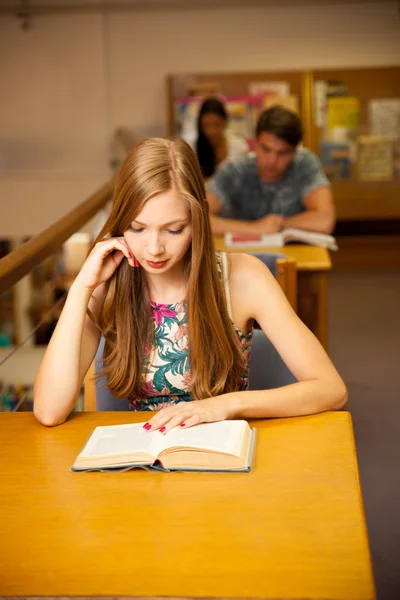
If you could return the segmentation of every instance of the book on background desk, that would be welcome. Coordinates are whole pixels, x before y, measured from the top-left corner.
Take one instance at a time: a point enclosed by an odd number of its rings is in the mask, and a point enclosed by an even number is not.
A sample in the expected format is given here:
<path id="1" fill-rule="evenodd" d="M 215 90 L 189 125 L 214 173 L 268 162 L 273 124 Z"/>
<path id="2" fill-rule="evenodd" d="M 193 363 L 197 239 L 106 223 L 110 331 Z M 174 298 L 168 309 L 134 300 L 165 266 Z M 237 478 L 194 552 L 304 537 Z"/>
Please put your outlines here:
<path id="1" fill-rule="evenodd" d="M 289 228 L 277 233 L 267 234 L 246 234 L 226 233 L 224 238 L 225 248 L 250 248 L 273 247 L 281 247 L 290 242 L 301 242 L 307 244 L 324 247 L 330 250 L 338 250 L 338 246 L 334 237 L 330 235 L 294 228 Z"/>
<path id="2" fill-rule="evenodd" d="M 150 432 L 143 429 L 144 423 L 96 427 L 70 469 L 73 471 L 110 470 L 125 470 L 137 467 L 169 471 L 209 471 L 250 472 L 255 442 L 255 429 L 251 429 L 245 420 L 235 420 L 201 424 L 187 429 L 176 427 L 164 435 L 158 431 Z"/>

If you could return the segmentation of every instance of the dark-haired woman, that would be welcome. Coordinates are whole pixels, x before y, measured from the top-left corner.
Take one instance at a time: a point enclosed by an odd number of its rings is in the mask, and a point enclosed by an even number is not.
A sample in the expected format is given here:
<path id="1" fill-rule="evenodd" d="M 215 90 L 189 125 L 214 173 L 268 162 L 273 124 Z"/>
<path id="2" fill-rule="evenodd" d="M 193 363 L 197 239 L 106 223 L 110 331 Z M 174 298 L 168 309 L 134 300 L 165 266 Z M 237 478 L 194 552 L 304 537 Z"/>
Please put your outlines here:
<path id="1" fill-rule="evenodd" d="M 197 128 L 197 139 L 190 144 L 195 151 L 204 177 L 206 179 L 214 175 L 216 171 L 223 163 L 242 156 L 249 152 L 249 148 L 244 138 L 230 133 L 226 130 L 228 119 L 228 115 L 224 105 L 218 98 L 210 97 L 205 100 L 201 106 L 198 117 Z"/>

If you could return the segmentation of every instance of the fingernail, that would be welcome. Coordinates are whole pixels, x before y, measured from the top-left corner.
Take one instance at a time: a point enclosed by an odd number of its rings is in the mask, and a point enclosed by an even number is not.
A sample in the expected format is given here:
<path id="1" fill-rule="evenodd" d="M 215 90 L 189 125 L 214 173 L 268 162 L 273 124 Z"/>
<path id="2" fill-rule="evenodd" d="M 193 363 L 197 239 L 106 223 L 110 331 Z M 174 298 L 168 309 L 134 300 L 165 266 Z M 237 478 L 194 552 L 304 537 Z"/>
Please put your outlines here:
<path id="1" fill-rule="evenodd" d="M 133 258 L 133 256 L 131 252 L 129 251 L 128 250 L 128 254 L 131 259 Z"/>
<path id="2" fill-rule="evenodd" d="M 147 430 L 151 429 L 151 425 L 148 423 L 147 423 L 142 427 Z"/>
<path id="3" fill-rule="evenodd" d="M 186 424 L 185 423 L 181 423 L 180 426 L 181 427 L 185 427 Z"/>
<path id="4" fill-rule="evenodd" d="M 133 266 L 135 267 L 139 267 L 140 265 L 140 264 L 135 257 L 133 260 Z"/>
<path id="5" fill-rule="evenodd" d="M 164 427 L 163 426 L 160 430 L 160 433 L 163 433 L 164 432 L 166 428 Z"/>

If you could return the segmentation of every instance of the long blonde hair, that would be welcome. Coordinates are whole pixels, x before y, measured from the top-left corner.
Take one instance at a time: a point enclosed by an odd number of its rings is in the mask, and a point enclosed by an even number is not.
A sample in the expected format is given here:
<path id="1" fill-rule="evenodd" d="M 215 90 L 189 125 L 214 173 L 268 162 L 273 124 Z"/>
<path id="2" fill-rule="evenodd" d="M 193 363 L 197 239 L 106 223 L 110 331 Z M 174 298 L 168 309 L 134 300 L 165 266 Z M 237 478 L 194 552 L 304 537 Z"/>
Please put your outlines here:
<path id="1" fill-rule="evenodd" d="M 245 365 L 245 359 L 228 313 L 223 286 L 217 271 L 214 245 L 210 225 L 204 184 L 197 158 L 188 144 L 180 139 L 148 138 L 131 150 L 120 169 L 116 180 L 112 210 L 105 224 L 94 243 L 109 235 L 113 237 L 122 236 L 141 211 L 147 200 L 174 187 L 189 203 L 192 225 L 192 241 L 184 260 L 188 283 L 186 307 L 189 337 L 189 355 L 191 375 L 191 393 L 194 399 L 203 399 L 236 390 Z M 105 299 L 97 322 L 105 339 L 103 362 L 103 373 L 107 378 L 107 384 L 114 396 L 122 398 L 132 394 L 137 397 L 143 397 L 142 387 L 144 383 L 143 366 L 146 343 L 155 337 L 146 278 L 142 268 L 131 268 L 124 259 L 121 264 L 107 283 Z"/>

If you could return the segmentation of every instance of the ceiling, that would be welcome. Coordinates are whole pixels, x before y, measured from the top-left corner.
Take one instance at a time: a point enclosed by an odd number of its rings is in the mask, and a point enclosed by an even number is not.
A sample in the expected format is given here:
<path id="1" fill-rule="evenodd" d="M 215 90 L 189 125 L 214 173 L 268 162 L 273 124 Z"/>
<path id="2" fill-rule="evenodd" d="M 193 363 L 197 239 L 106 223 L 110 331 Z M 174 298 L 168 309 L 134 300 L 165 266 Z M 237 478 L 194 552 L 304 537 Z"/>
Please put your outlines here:
<path id="1" fill-rule="evenodd" d="M 129 10 L 189 8 L 211 8 L 238 7 L 245 8 L 251 6 L 265 7 L 272 6 L 280 7 L 287 6 L 296 6 L 352 4 L 363 3 L 384 4 L 391 0 L 0 0 L 0 13 L 16 13 L 25 9 L 32 13 L 95 10 Z"/>

